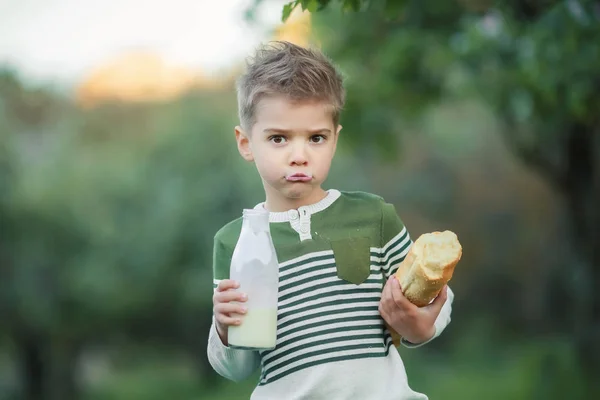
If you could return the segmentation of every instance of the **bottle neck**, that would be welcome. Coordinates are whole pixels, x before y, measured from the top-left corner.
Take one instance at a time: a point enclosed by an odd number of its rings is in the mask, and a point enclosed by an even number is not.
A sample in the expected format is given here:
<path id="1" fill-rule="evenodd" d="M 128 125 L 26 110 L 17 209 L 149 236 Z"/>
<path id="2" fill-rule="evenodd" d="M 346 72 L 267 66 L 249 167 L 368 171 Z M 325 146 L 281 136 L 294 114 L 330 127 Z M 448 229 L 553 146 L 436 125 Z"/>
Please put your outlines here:
<path id="1" fill-rule="evenodd" d="M 249 228 L 252 231 L 256 233 L 261 232 L 265 232 L 269 231 L 269 212 L 265 210 L 251 209 L 245 209 L 243 212 L 243 224 Z"/>

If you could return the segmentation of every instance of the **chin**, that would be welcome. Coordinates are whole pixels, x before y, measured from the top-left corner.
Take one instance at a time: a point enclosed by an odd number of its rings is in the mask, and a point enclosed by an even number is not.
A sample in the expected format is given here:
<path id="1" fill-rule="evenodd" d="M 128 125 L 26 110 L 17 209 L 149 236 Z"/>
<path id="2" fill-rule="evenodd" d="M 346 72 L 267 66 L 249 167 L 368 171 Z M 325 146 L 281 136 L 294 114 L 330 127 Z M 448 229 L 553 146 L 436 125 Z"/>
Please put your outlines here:
<path id="1" fill-rule="evenodd" d="M 292 199 L 301 199 L 307 197 L 311 195 L 315 188 L 312 186 L 304 185 L 300 184 L 299 186 L 287 188 L 282 192 L 287 198 Z"/>
<path id="2" fill-rule="evenodd" d="M 288 198 L 293 199 L 300 199 L 304 197 L 308 194 L 308 191 L 304 190 L 293 189 L 285 191 L 284 195 Z"/>

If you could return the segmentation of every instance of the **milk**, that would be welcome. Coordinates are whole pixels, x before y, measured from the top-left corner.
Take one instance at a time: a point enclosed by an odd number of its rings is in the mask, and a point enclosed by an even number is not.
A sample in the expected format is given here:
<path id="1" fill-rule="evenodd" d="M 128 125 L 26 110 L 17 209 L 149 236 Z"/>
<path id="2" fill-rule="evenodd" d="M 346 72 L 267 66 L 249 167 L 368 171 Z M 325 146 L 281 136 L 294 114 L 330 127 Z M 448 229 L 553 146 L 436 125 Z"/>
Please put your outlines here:
<path id="1" fill-rule="evenodd" d="M 242 322 L 239 326 L 230 326 L 228 329 L 228 341 L 230 346 L 241 348 L 262 349 L 271 349 L 275 347 L 276 340 L 277 318 L 277 309 L 273 308 L 253 308 L 240 318 Z"/>
<path id="2" fill-rule="evenodd" d="M 230 278 L 240 284 L 237 290 L 247 295 L 247 300 L 243 305 L 247 308 L 247 313 L 241 317 L 242 323 L 238 326 L 229 326 L 228 331 L 228 341 L 231 346 L 257 350 L 273 348 L 276 341 L 279 271 L 279 264 L 270 233 L 269 214 L 266 210 L 252 210 L 246 209 L 243 213 L 243 220 L 239 238 L 233 253 L 230 268 Z"/>

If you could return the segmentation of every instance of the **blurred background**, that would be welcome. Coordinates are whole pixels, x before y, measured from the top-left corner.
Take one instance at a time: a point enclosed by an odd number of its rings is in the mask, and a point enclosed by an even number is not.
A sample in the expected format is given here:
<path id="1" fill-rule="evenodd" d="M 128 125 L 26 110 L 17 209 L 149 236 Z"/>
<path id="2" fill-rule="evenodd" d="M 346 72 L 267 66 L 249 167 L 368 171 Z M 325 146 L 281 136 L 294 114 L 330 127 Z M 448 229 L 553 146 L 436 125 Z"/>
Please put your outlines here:
<path id="1" fill-rule="evenodd" d="M 237 124 L 234 79 L 243 68 L 244 58 L 262 41 L 277 39 L 321 47 L 339 66 L 347 78 L 348 99 L 342 122 L 341 144 L 326 187 L 375 192 L 394 204 L 414 238 L 428 231 L 450 229 L 457 233 L 465 251 L 451 284 L 456 296 L 452 322 L 441 337 L 422 349 L 400 349 L 413 389 L 427 392 L 431 399 L 600 399 L 597 379 L 600 369 L 600 143 L 600 3 L 585 0 L 492 2 L 484 0 L 429 1 L 232 0 L 228 1 L 169 0 L 74 1 L 0 0 L 0 399 L 47 400 L 248 399 L 257 377 L 235 385 L 214 374 L 206 359 L 206 346 L 212 311 L 211 253 L 213 235 L 220 227 L 263 199 L 259 178 L 251 165 L 244 164 L 235 149 L 233 127 Z"/>

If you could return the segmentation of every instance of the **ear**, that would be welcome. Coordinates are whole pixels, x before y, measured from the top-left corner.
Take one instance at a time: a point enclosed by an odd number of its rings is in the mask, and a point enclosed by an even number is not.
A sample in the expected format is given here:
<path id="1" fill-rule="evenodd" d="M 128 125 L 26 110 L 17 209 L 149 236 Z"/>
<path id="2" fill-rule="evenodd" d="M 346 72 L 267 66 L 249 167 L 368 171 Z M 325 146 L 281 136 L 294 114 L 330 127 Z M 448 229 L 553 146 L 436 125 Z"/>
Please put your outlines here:
<path id="1" fill-rule="evenodd" d="M 342 127 L 341 125 L 338 125 L 335 132 L 334 137 L 334 143 L 333 154 L 335 154 L 336 149 L 340 131 L 341 131 Z"/>
<path id="2" fill-rule="evenodd" d="M 238 150 L 240 154 L 246 161 L 253 162 L 254 158 L 252 152 L 248 135 L 246 133 L 240 126 L 235 126 L 235 133 Z"/>

